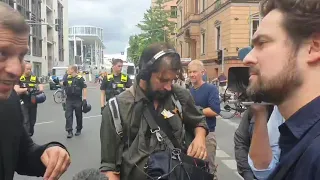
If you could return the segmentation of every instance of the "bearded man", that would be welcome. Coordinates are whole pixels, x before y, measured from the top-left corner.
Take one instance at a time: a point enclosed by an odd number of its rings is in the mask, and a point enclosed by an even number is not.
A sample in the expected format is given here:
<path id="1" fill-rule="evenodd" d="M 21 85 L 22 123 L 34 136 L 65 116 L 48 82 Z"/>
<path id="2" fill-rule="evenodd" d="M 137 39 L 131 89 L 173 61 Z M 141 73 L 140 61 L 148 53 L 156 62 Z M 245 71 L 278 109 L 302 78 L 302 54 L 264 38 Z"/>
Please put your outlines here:
<path id="1" fill-rule="evenodd" d="M 320 96 L 320 81 L 314 79 L 320 76 L 320 1 L 310 0 L 299 1 L 293 0 L 267 0 L 261 3 L 264 17 L 252 40 L 254 47 L 244 60 L 245 65 L 250 66 L 250 83 L 247 89 L 247 94 L 252 97 L 259 96 L 265 101 L 273 103 L 278 106 L 280 112 L 286 121 L 279 128 L 280 136 L 279 145 L 281 151 L 279 163 L 273 173 L 267 179 L 274 180 L 282 179 L 299 180 L 313 180 L 320 179 Z M 260 138 L 253 137 L 252 142 L 256 145 L 251 147 L 258 148 L 249 150 L 262 153 L 256 154 L 250 153 L 251 158 L 256 161 L 260 159 L 260 166 L 263 162 L 269 162 L 272 157 L 272 151 L 266 150 L 268 145 L 270 147 L 267 128 L 267 112 L 265 107 L 258 105 L 254 105 L 253 108 L 257 113 L 256 123 L 260 124 L 260 128 L 256 128 L 254 134 Z"/>

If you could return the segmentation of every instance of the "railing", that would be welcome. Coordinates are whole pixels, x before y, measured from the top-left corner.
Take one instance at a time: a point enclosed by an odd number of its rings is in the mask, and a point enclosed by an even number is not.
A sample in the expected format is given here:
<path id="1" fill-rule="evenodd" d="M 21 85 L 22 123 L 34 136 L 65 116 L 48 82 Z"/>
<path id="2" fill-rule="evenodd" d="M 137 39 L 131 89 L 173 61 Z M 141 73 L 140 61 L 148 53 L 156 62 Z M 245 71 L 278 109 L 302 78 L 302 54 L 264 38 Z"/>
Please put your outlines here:
<path id="1" fill-rule="evenodd" d="M 48 35 L 47 37 L 47 41 L 49 41 L 49 42 L 53 43 L 53 36 L 52 35 Z"/>
<path id="2" fill-rule="evenodd" d="M 53 4 L 52 0 L 46 0 L 46 4 L 51 10 L 53 8 Z"/>
<path id="3" fill-rule="evenodd" d="M 200 14 L 201 18 L 205 17 L 209 14 L 213 12 L 215 12 L 222 8 L 224 5 L 231 2 L 230 0 L 216 0 L 215 2 L 202 11 L 201 12 Z"/>

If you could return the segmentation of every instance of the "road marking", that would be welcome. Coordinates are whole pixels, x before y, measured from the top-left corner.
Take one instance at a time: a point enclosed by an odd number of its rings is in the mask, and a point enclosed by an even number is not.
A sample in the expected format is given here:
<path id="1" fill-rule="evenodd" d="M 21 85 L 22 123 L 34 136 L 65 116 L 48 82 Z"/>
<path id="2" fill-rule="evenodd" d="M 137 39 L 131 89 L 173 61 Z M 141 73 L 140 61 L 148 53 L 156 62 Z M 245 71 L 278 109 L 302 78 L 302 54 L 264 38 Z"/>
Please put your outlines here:
<path id="1" fill-rule="evenodd" d="M 216 150 L 216 157 L 221 158 L 230 158 L 230 157 L 227 153 L 222 150 Z"/>
<path id="2" fill-rule="evenodd" d="M 35 125 L 39 125 L 48 124 L 54 123 L 54 121 L 48 121 L 44 122 L 40 122 L 35 124 Z M 93 115 L 95 116 L 91 116 L 83 117 L 83 119 L 87 119 L 101 117 L 101 115 Z"/>
<path id="3" fill-rule="evenodd" d="M 101 117 L 101 115 L 95 115 L 91 116 L 83 117 L 83 119 L 87 119 L 94 118 Z"/>
<path id="4" fill-rule="evenodd" d="M 242 176 L 236 171 L 235 170 L 235 174 L 242 180 L 244 180 Z"/>
<path id="5" fill-rule="evenodd" d="M 233 170 L 237 170 L 237 164 L 235 160 L 233 159 L 231 160 L 221 160 L 229 169 Z"/>
<path id="6" fill-rule="evenodd" d="M 54 123 L 54 121 L 49 121 L 45 122 L 40 122 L 35 124 L 35 125 L 39 125 L 46 124 Z"/>

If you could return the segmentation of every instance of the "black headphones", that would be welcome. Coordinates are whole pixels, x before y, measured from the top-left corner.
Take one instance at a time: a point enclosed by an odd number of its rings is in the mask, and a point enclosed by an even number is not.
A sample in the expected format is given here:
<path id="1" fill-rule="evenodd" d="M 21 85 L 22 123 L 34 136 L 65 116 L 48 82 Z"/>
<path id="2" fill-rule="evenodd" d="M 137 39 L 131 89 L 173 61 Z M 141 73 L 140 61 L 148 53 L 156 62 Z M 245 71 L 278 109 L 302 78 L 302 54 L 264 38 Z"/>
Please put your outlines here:
<path id="1" fill-rule="evenodd" d="M 139 75 L 141 79 L 146 81 L 150 80 L 152 71 L 151 67 L 157 60 L 166 55 L 171 54 L 177 55 L 179 58 L 180 60 L 180 56 L 175 50 L 171 49 L 167 49 L 169 50 L 163 50 L 154 55 L 152 59 L 146 63 L 140 62 L 141 64 L 141 69 L 139 73 Z"/>

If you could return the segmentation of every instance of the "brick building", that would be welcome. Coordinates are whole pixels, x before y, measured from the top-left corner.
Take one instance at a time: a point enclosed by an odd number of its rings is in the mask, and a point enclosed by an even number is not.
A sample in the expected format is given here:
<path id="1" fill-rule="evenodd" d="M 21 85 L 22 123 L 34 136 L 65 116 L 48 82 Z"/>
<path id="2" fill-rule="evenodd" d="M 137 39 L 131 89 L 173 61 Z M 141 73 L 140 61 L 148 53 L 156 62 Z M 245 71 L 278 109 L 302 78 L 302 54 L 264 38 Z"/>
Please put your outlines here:
<path id="1" fill-rule="evenodd" d="M 242 62 L 238 58 L 238 51 L 242 48 L 249 46 L 251 39 L 259 24 L 259 0 L 177 0 L 177 25 L 176 50 L 180 53 L 182 58 L 188 58 L 202 60 L 205 64 L 208 76 L 210 80 L 218 76 L 223 71 L 227 75 L 229 67 L 242 66 Z M 217 60 L 218 55 L 218 50 L 223 50 L 224 54 L 224 65 L 219 64 Z"/>

